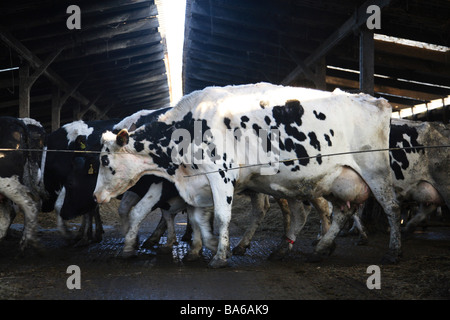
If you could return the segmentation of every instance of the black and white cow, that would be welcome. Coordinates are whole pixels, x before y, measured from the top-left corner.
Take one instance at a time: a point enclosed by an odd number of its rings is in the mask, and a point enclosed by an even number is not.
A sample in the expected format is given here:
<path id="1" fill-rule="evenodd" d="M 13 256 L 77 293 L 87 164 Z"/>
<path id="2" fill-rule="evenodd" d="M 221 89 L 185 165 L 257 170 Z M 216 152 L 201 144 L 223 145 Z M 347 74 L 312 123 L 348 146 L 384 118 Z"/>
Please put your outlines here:
<path id="1" fill-rule="evenodd" d="M 391 112 L 390 106 L 384 99 L 376 99 L 365 94 L 353 95 L 338 90 L 332 93 L 309 89 L 277 86 L 261 83 L 253 85 L 231 86 L 221 88 L 212 87 L 186 95 L 172 110 L 159 117 L 158 121 L 152 122 L 130 134 L 124 129 L 116 135 L 110 132 L 103 134 L 102 141 L 101 165 L 94 195 L 99 203 L 106 202 L 130 188 L 145 174 L 154 174 L 174 182 L 181 196 L 192 208 L 194 234 L 200 228 L 205 245 L 215 246 L 209 242 L 208 230 L 202 222 L 209 220 L 199 214 L 201 208 L 214 205 L 214 216 L 219 226 L 219 243 L 217 252 L 209 264 L 212 268 L 227 265 L 227 250 L 229 246 L 228 228 L 234 191 L 238 192 L 247 189 L 281 198 L 287 198 L 293 214 L 293 220 L 300 219 L 295 201 L 299 198 L 313 199 L 323 196 L 332 201 L 334 207 L 344 211 L 349 210 L 345 204 L 363 202 L 368 196 L 369 188 L 388 215 L 391 227 L 391 238 L 387 258 L 391 261 L 396 261 L 400 252 L 399 207 L 395 199 L 390 171 L 386 169 L 389 164 L 388 152 L 348 153 L 359 150 L 386 149 L 389 145 L 389 124 Z M 254 155 L 269 158 L 270 168 L 255 165 L 242 167 L 249 163 L 248 158 Z M 198 255 L 202 244 L 193 240 L 190 253 Z M 279 144 L 274 146 L 266 142 L 278 135 Z M 293 242 L 298 231 L 291 227 L 289 237 Z M 236 141 L 244 141 L 244 148 L 235 148 Z M 245 143 L 246 138 L 254 138 L 257 143 Z M 324 156 L 333 153 L 342 153 L 333 157 Z M 277 166 L 279 160 L 284 161 Z"/>
<path id="2" fill-rule="evenodd" d="M 87 212 L 92 214 L 87 215 L 80 230 L 83 236 L 78 243 L 85 244 L 90 240 L 86 238 L 91 232 L 92 215 L 96 220 L 97 229 L 94 241 L 100 241 L 102 232 L 98 204 L 94 201 L 92 194 L 95 188 L 99 164 L 99 158 L 96 152 L 100 150 L 100 135 L 107 130 L 118 131 L 118 128 L 132 128 L 152 121 L 161 114 L 166 112 L 168 108 L 154 110 L 142 110 L 120 121 L 115 120 L 109 121 L 95 121 L 89 122 L 77 121 L 64 126 L 51 134 L 50 140 L 57 140 L 59 145 L 49 142 L 49 148 L 64 148 L 67 143 L 68 149 L 85 151 L 88 153 L 68 154 L 63 158 L 53 156 L 47 164 L 53 163 L 53 169 L 47 169 L 47 177 L 52 178 L 50 172 L 67 172 L 64 181 L 60 180 L 63 186 L 56 202 L 56 208 L 63 219 L 71 219 Z M 154 206 L 161 208 L 167 208 L 167 200 L 177 195 L 175 187 L 166 180 L 158 177 L 148 177 L 144 178 L 124 195 L 119 209 L 119 213 L 125 230 L 129 230 L 128 221 L 128 214 L 131 209 L 138 201 L 130 203 L 130 198 L 143 198 L 152 184 L 161 183 L 163 187 L 159 195 L 160 199 L 153 204 L 145 203 L 145 210 L 149 210 Z M 130 213 L 131 219 L 136 214 Z M 63 233 L 68 234 L 67 230 L 63 229 Z M 140 210 L 138 205 L 134 211 Z"/>
<path id="3" fill-rule="evenodd" d="M 407 224 L 404 230 L 406 234 L 411 233 L 419 222 L 423 220 L 440 206 L 446 205 L 450 207 L 450 181 L 445 173 L 450 172 L 450 153 L 448 148 L 450 141 L 448 125 L 430 122 L 419 122 L 400 119 L 392 119 L 389 137 L 389 147 L 394 150 L 390 150 L 390 166 L 393 176 L 394 191 L 401 206 L 407 206 L 413 204 L 418 206 L 414 216 Z M 315 250 L 314 261 L 319 260 L 321 255 L 330 253 L 333 248 L 332 242 L 343 227 L 344 220 L 335 220 L 330 226 L 322 231 L 325 240 L 318 244 Z M 360 243 L 367 243 L 367 236 L 360 218 L 364 207 L 354 208 L 354 228 L 360 232 Z M 439 148 L 423 148 L 427 146 L 447 146 Z M 331 232 L 327 230 L 332 226 Z"/>
<path id="4" fill-rule="evenodd" d="M 33 119 L 28 118 L 20 119 L 9 117 L 0 117 L 0 147 L 6 150 L 0 152 L 0 239 L 4 237 L 12 221 L 15 214 L 11 201 L 23 212 L 25 219 L 23 234 L 19 247 L 23 250 L 29 246 L 39 248 L 40 246 L 36 236 L 37 228 L 37 214 L 39 210 L 41 197 L 43 197 L 40 164 L 41 166 L 42 151 L 44 147 L 45 136 L 45 132 L 41 124 Z M 14 151 L 7 150 L 12 148 Z"/>
<path id="5" fill-rule="evenodd" d="M 92 236 L 92 218 L 96 220 L 96 230 L 94 241 L 101 241 L 103 230 L 97 203 L 93 201 L 91 192 L 86 193 L 82 185 L 75 186 L 70 178 L 84 173 L 90 177 L 94 186 L 96 178 L 92 165 L 97 163 L 98 154 L 75 153 L 66 151 L 90 151 L 100 150 L 100 136 L 106 130 L 112 130 L 114 125 L 120 120 L 110 120 L 86 121 L 79 120 L 65 125 L 51 133 L 47 138 L 47 151 L 44 174 L 44 184 L 49 195 L 48 200 L 44 202 L 42 210 L 48 212 L 54 209 L 57 213 L 58 227 L 65 237 L 70 240 L 71 236 L 63 220 L 68 220 L 83 215 L 83 223 L 77 238 L 77 245 L 87 244 Z M 87 165 L 87 170 L 83 169 Z"/>
<path id="6" fill-rule="evenodd" d="M 390 151 L 390 167 L 394 175 L 394 186 L 399 202 L 405 207 L 414 204 L 415 208 L 412 219 L 407 222 L 404 230 L 407 235 L 414 231 L 416 226 L 439 207 L 445 205 L 450 208 L 450 182 L 446 173 L 450 172 L 450 152 L 448 147 L 450 143 L 450 127 L 441 123 L 431 122 L 420 122 L 401 119 L 393 119 L 391 123 L 390 140 L 390 148 L 408 148 Z M 439 148 L 424 148 L 424 146 L 447 146 Z"/>

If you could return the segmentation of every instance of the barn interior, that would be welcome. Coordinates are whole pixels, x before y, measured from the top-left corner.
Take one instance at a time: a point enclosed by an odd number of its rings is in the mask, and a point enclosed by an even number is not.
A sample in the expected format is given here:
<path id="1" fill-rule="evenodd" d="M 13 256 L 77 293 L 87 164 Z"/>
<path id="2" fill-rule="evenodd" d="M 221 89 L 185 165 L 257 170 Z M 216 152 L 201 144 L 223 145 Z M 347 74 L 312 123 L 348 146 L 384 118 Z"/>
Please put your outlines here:
<path id="1" fill-rule="evenodd" d="M 450 1 L 445 0 L 135 0 L 17 0 L 0 2 L 0 116 L 31 117 L 42 123 L 48 133 L 72 121 L 123 118 L 143 109 L 157 109 L 178 102 L 177 92 L 187 93 L 210 86 L 266 82 L 332 91 L 336 88 L 351 92 L 363 92 L 388 99 L 393 109 L 393 117 L 448 123 L 450 98 Z M 271 251 L 278 245 L 283 227 L 280 210 L 274 202 L 245 256 L 232 256 L 231 268 L 213 271 L 204 269 L 213 252 L 205 250 L 203 260 L 191 263 L 183 261 L 189 250 L 189 244 L 181 239 L 187 224 L 186 214 L 177 215 L 176 231 L 180 241 L 167 256 L 156 248 L 140 248 L 136 259 L 123 261 L 116 259 L 125 245 L 117 212 L 120 200 L 100 206 L 105 232 L 102 242 L 78 248 L 68 246 L 57 230 L 54 212 L 39 214 L 39 234 L 48 254 L 18 255 L 20 237 L 6 237 L 0 241 L 0 299 L 75 299 L 88 300 L 111 299 L 154 299 L 156 308 L 164 306 L 159 299 L 179 299 L 195 305 L 195 299 L 256 300 L 281 300 L 450 299 L 450 249 L 449 209 L 443 209 L 426 228 L 422 226 L 411 239 L 402 243 L 403 256 L 400 265 L 382 266 L 382 290 L 369 290 L 366 284 L 369 276 L 367 267 L 378 264 L 388 245 L 388 233 L 372 233 L 369 246 L 354 246 L 356 237 L 339 237 L 336 251 L 319 264 L 306 264 L 306 253 L 311 252 L 319 229 L 319 218 L 311 214 L 291 254 L 285 261 L 267 261 Z M 231 223 L 230 241 L 235 247 L 247 226 L 251 203 L 244 195 L 237 195 Z M 174 23 L 171 12 L 181 6 L 183 18 L 179 62 L 172 58 L 167 27 Z M 82 272 L 82 290 L 69 290 L 67 265 L 80 265 Z M 142 241 L 155 230 L 160 218 L 158 211 L 141 225 L 140 236 Z M 11 227 L 21 235 L 24 223 L 19 214 Z M 164 311 L 180 314 L 180 308 L 171 300 Z M 183 68 L 179 71 L 180 83 L 176 85 L 174 66 L 178 64 Z M 270 314 L 280 314 L 280 309 L 270 305 Z M 74 231 L 82 225 L 76 221 L 70 224 Z M 160 245 L 164 245 L 168 237 L 162 237 Z"/>
<path id="2" fill-rule="evenodd" d="M 335 1 L 283 0 L 220 0 L 208 1 L 186 0 L 182 81 L 184 94 L 212 85 L 218 86 L 260 82 L 309 87 L 332 91 L 337 88 L 353 92 L 365 92 L 387 99 L 393 106 L 393 116 L 413 119 L 448 122 L 448 111 L 450 88 L 450 2 L 443 0 L 423 1 L 401 0 L 364 1 L 360 0 Z M 174 103 L 166 39 L 159 20 L 170 19 L 170 15 L 157 13 L 163 1 L 141 0 L 77 1 L 81 22 L 80 28 L 74 28 L 75 11 L 68 10 L 73 1 L 41 1 L 20 0 L 12 2 L 2 1 L 0 13 L 0 115 L 36 118 L 49 132 L 73 120 L 122 118 L 142 109 L 155 109 Z"/>

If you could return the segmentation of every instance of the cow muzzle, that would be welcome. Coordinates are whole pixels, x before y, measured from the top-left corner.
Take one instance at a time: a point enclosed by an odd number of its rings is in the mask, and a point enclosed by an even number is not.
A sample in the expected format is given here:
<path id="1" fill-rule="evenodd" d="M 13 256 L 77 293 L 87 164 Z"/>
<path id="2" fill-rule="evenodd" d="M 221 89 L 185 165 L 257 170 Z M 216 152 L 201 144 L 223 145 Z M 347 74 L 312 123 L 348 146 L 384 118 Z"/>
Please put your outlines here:
<path id="1" fill-rule="evenodd" d="M 93 199 L 96 203 L 100 204 L 107 203 L 109 202 L 111 198 L 106 192 L 102 191 L 101 192 L 97 192 L 93 194 Z"/>

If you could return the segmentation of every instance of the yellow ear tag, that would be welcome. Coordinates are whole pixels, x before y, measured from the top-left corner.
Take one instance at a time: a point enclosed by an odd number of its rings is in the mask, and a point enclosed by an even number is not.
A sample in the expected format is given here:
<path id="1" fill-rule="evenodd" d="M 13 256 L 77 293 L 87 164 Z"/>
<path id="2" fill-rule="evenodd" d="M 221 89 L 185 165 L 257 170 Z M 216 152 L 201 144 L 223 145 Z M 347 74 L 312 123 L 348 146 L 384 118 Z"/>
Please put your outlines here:
<path id="1" fill-rule="evenodd" d="M 80 146 L 81 150 L 84 150 L 86 147 L 86 145 L 82 142 L 80 142 Z"/>
<path id="2" fill-rule="evenodd" d="M 90 164 L 90 168 L 88 170 L 88 174 L 90 175 L 94 174 L 94 170 L 92 164 Z"/>

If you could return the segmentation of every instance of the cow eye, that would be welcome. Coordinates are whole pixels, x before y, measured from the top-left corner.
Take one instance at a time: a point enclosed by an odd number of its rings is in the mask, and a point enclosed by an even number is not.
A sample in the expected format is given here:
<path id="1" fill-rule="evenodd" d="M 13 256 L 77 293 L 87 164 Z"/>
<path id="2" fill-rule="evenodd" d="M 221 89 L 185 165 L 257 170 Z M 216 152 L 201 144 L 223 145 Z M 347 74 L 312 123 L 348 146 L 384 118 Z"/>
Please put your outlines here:
<path id="1" fill-rule="evenodd" d="M 109 165 L 109 160 L 107 155 L 105 155 L 101 157 L 101 161 L 103 166 L 105 166 L 105 167 Z"/>

